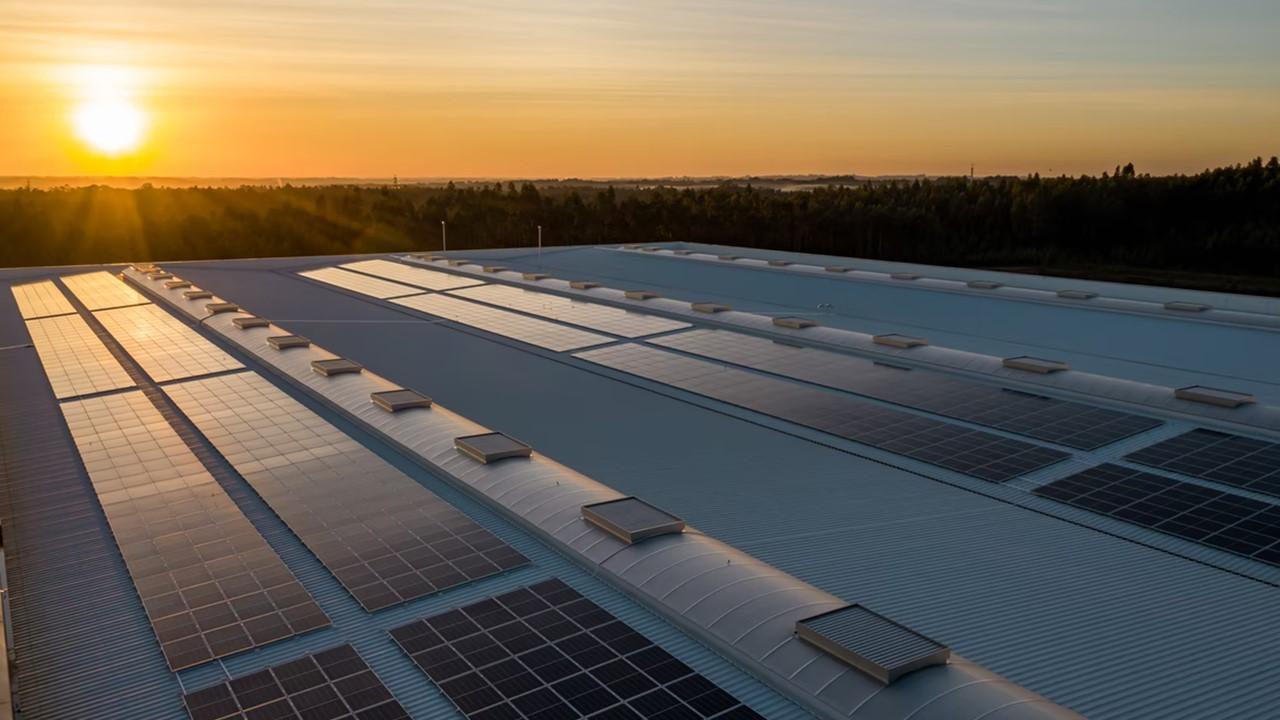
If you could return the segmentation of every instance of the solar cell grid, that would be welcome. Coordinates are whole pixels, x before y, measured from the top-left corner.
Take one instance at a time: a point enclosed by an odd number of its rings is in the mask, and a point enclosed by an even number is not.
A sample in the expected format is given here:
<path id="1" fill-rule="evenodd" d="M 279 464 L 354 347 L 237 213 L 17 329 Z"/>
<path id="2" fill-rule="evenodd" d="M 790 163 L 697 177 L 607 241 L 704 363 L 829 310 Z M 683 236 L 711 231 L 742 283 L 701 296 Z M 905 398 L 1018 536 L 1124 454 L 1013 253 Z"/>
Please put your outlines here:
<path id="1" fill-rule="evenodd" d="M 1127 455 L 1125 459 L 1138 463 L 1275 496 L 1280 497 L 1280 443 L 1272 442 L 1204 429 L 1196 429 Z"/>
<path id="2" fill-rule="evenodd" d="M 584 348 L 609 342 L 612 338 L 468 301 L 442 295 L 421 295 L 392 300 L 396 304 L 502 336 L 558 352 Z"/>
<path id="3" fill-rule="evenodd" d="M 296 273 L 300 276 L 360 294 L 380 299 L 384 299 L 421 293 L 422 289 L 332 267 L 327 267 Z"/>
<path id="4" fill-rule="evenodd" d="M 467 717 L 473 720 L 533 718 L 642 718 L 750 720 L 761 717 L 729 694 L 558 579 L 553 579 L 395 628 L 390 633 L 397 644 Z"/>
<path id="5" fill-rule="evenodd" d="M 79 275 L 61 276 L 61 280 L 77 299 L 90 311 L 137 305 L 150 304 L 149 300 L 129 286 L 122 280 L 105 271 L 99 271 Z"/>
<path id="6" fill-rule="evenodd" d="M 624 337 L 631 338 L 690 327 L 688 323 L 628 311 L 595 303 L 581 301 L 547 293 L 521 289 L 508 286 L 487 285 L 452 292 L 451 294 L 566 323 Z"/>
<path id="7" fill-rule="evenodd" d="M 11 290 L 20 312 L 22 319 L 26 320 L 74 313 L 75 309 L 52 281 L 46 280 L 38 282 L 11 286 Z"/>
<path id="8" fill-rule="evenodd" d="M 134 381 L 84 319 L 77 314 L 45 318 L 27 321 L 27 328 L 56 398 L 62 399 L 135 386 Z"/>
<path id="9" fill-rule="evenodd" d="M 327 617 L 150 401 L 140 391 L 64 403 L 62 409 L 96 493 L 170 668 L 178 670 L 330 624 Z"/>
<path id="10" fill-rule="evenodd" d="M 94 316 L 153 380 L 159 382 L 193 377 L 242 368 L 242 364 L 161 308 L 150 305 L 122 308 L 97 312 Z"/>
<path id="11" fill-rule="evenodd" d="M 419 267 L 415 267 L 380 259 L 375 259 L 341 264 L 341 268 L 366 274 L 430 290 L 447 290 L 481 284 L 478 280 Z"/>
<path id="12" fill-rule="evenodd" d="M 1159 420 L 1094 406 L 996 387 L 922 370 L 905 373 L 867 360 L 815 349 L 781 345 L 764 339 L 719 330 L 697 330 L 648 341 L 653 344 L 853 393 L 1079 449 L 1091 450 L 1160 425 Z"/>
<path id="13" fill-rule="evenodd" d="M 579 353 L 575 357 L 829 433 L 989 481 L 1003 482 L 1070 457 L 1067 453 L 877 405 L 827 391 L 638 345 L 622 345 Z"/>
<path id="14" fill-rule="evenodd" d="M 409 716 L 377 676 L 350 645 L 342 645 L 184 695 L 184 703 L 191 720 L 408 720 Z"/>
<path id="15" fill-rule="evenodd" d="M 1035 494 L 1221 550 L 1280 566 L 1280 506 L 1114 464 L 1104 464 L 1035 489 Z"/>
<path id="16" fill-rule="evenodd" d="M 474 521 L 257 375 L 237 374 L 166 386 L 165 390 L 185 414 L 366 610 L 373 611 L 527 564 L 527 559 Z"/>

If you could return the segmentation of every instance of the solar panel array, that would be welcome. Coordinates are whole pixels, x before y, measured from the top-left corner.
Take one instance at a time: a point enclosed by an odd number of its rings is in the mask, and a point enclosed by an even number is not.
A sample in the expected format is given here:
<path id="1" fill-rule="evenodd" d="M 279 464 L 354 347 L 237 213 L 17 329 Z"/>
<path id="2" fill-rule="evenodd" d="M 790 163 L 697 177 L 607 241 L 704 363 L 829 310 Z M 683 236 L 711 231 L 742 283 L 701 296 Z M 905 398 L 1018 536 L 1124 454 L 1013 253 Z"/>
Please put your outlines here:
<path id="1" fill-rule="evenodd" d="M 297 273 L 301 276 L 360 294 L 380 299 L 398 297 L 420 293 L 422 289 L 331 267 L 327 267 Z"/>
<path id="2" fill-rule="evenodd" d="M 764 339 L 719 330 L 697 330 L 649 341 L 657 345 L 818 384 L 1079 449 L 1093 449 L 1161 425 L 1159 420 L 1084 404 L 1015 391 L 920 370 L 907 370 L 878 365 L 870 361 L 816 349 L 787 346 Z"/>
<path id="3" fill-rule="evenodd" d="M 174 671 L 330 624 L 326 616 L 249 521 L 142 392 L 131 392 L 64 403 L 62 410 L 106 517 L 168 664 Z"/>
<path id="4" fill-rule="evenodd" d="M 161 308 L 150 305 L 130 307 L 98 312 L 93 315 L 122 346 L 153 381 L 158 382 L 188 378 L 243 368 L 242 364 Z"/>
<path id="5" fill-rule="evenodd" d="M 25 324 L 56 397 L 62 399 L 119 389 L 135 387 L 135 383 L 128 373 L 84 319 L 77 314 L 30 320 Z"/>
<path id="6" fill-rule="evenodd" d="M 1280 497 L 1280 444 L 1206 429 L 1196 429 L 1186 433 L 1127 455 L 1126 459 L 1134 462 Z"/>
<path id="7" fill-rule="evenodd" d="M 195 425 L 365 609 L 373 611 L 527 564 L 528 559 L 463 514 L 261 377 L 247 372 L 166 386 L 164 390 Z"/>
<path id="8" fill-rule="evenodd" d="M 562 322 L 624 337 L 632 338 L 691 327 L 688 323 L 655 316 L 642 314 L 600 304 L 575 300 L 557 295 L 500 285 L 486 285 L 452 292 L 451 294 Z"/>
<path id="9" fill-rule="evenodd" d="M 475 720 L 516 720 L 520 718 L 598 718 L 602 720 L 638 720 L 642 718 L 749 720 L 761 717 L 728 693 L 559 580 L 553 579 L 405 625 L 390 631 L 396 642 L 468 718 Z"/>
<path id="10" fill-rule="evenodd" d="M 1104 464 L 1035 489 L 1035 494 L 1215 548 L 1271 564 L 1280 566 L 1280 506 L 1114 464 Z"/>
<path id="11" fill-rule="evenodd" d="M 422 288 L 439 291 L 467 287 L 480 284 L 478 280 L 419 267 L 415 267 L 380 259 L 375 259 L 346 263 L 338 267 Z"/>
<path id="12" fill-rule="evenodd" d="M 207 688 L 186 694 L 183 700 L 191 720 L 408 720 L 409 716 L 377 676 L 350 645 L 343 645 L 278 665 Z"/>
<path id="13" fill-rule="evenodd" d="M 584 348 L 612 341 L 609 337 L 574 328 L 447 296 L 432 294 L 391 300 L 396 304 L 529 344 L 559 352 Z"/>
<path id="14" fill-rule="evenodd" d="M 993 482 L 1003 482 L 1068 458 L 1069 453 L 947 423 L 803 385 L 639 345 L 620 345 L 576 354 L 578 358 L 789 421 L 867 445 Z"/>
<path id="15" fill-rule="evenodd" d="M 75 309 L 50 279 L 38 282 L 12 286 L 11 290 L 20 312 L 22 319 L 26 320 L 75 313 Z"/>
<path id="16" fill-rule="evenodd" d="M 149 300 L 120 279 L 105 271 L 99 271 L 90 273 L 60 277 L 63 283 L 88 310 L 93 311 L 136 305 L 149 304 Z"/>

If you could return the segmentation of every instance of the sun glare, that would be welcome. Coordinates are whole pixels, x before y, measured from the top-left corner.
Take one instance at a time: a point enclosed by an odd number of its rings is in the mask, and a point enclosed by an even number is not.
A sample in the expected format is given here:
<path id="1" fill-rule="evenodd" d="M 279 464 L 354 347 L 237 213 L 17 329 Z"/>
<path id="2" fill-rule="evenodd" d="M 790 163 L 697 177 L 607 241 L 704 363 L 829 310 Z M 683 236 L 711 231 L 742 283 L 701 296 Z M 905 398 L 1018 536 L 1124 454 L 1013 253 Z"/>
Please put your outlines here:
<path id="1" fill-rule="evenodd" d="M 79 101 L 72 112 L 71 119 L 76 136 L 94 152 L 111 157 L 121 156 L 138 149 L 144 138 L 148 124 L 146 114 L 133 99 L 135 79 L 128 71 L 112 67 L 89 66 L 77 68 L 73 76 Z"/>

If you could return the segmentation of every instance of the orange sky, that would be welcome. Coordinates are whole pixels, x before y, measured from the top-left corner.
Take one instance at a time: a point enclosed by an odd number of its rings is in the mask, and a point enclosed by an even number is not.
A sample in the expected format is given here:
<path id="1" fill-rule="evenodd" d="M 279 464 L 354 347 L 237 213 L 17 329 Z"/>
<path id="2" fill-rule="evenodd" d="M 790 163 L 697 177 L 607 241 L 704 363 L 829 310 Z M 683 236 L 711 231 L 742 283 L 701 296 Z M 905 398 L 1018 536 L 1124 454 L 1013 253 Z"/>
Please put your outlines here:
<path id="1" fill-rule="evenodd" d="M 204 5 L 46 0 L 31 5 L 0 3 L 0 175 L 144 174 L 177 176 L 578 177 L 800 173 L 963 173 L 975 162 L 978 173 L 1097 173 L 1128 161 L 1152 173 L 1188 171 L 1280 153 L 1280 3 L 1238 0 L 1220 3 L 972 0 L 907 2 L 567 2 L 410 2 L 402 0 L 237 0 Z M 114 160 L 90 149 L 74 130 L 72 116 L 93 93 L 124 98 L 147 118 L 141 147 Z"/>

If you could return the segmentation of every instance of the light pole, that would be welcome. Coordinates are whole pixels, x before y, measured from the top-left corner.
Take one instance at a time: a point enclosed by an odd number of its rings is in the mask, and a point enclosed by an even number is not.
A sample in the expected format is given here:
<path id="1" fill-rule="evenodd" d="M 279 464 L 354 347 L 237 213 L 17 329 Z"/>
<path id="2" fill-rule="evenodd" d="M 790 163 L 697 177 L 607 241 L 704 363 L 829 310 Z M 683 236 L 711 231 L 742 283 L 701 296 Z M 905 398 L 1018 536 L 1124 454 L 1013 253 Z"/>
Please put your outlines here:
<path id="1" fill-rule="evenodd" d="M 447 254 L 447 243 L 446 224 L 446 220 L 441 220 L 440 225 L 441 223 L 442 250 L 442 254 Z"/>
<path id="2" fill-rule="evenodd" d="M 538 262 L 540 268 L 541 266 L 542 244 L 542 226 L 538 224 L 537 229 L 538 255 Z"/>

